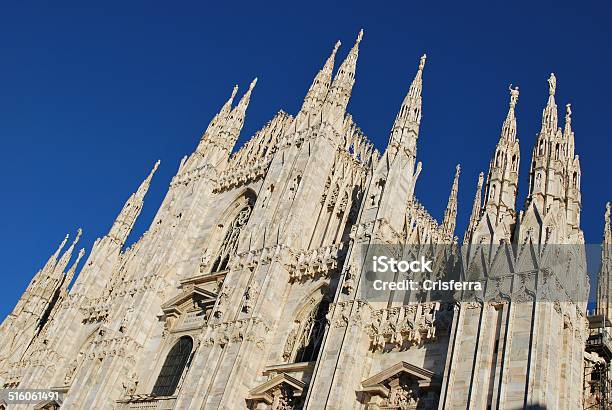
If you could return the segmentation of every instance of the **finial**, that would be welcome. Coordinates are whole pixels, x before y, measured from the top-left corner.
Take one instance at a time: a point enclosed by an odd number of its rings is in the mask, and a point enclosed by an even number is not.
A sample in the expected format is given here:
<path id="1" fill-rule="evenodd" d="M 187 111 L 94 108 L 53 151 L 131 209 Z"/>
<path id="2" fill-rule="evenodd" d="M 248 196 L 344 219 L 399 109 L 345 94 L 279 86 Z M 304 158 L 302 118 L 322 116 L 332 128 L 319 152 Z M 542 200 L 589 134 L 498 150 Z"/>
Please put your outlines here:
<path id="1" fill-rule="evenodd" d="M 456 172 L 459 173 L 461 169 L 461 168 L 460 164 L 457 164 L 456 167 Z"/>
<path id="2" fill-rule="evenodd" d="M 73 242 L 73 245 L 77 243 L 79 240 L 82 234 L 82 229 L 80 228 L 78 228 L 76 237 L 75 238 Z"/>
<path id="3" fill-rule="evenodd" d="M 606 209 L 604 217 L 604 239 L 603 243 L 605 244 L 603 251 L 605 254 L 609 254 L 612 248 L 612 240 L 611 221 L 611 217 L 612 205 L 610 202 L 606 202 Z"/>
<path id="4" fill-rule="evenodd" d="M 514 108 L 516 105 L 518 101 L 519 93 L 519 88 L 517 85 L 514 89 L 512 82 L 509 87 L 510 97 L 510 107 Z"/>
<path id="5" fill-rule="evenodd" d="M 230 100 L 233 100 L 237 93 L 238 89 L 238 85 L 236 85 L 238 84 L 234 85 L 230 98 Z"/>
<path id="6" fill-rule="evenodd" d="M 556 78 L 554 73 L 551 73 L 549 79 L 548 78 L 549 88 L 549 94 L 550 96 L 554 96 L 556 91 Z"/>
<path id="7" fill-rule="evenodd" d="M 255 77 L 250 84 L 249 89 L 249 91 L 252 91 L 256 84 L 258 79 L 259 78 Z"/>
<path id="8" fill-rule="evenodd" d="M 335 54 L 341 45 L 341 41 L 339 39 L 335 44 L 333 51 L 333 54 Z"/>
<path id="9" fill-rule="evenodd" d="M 154 166 L 150 174 L 151 175 L 153 175 L 155 173 L 159 166 L 160 162 L 159 158 L 154 165 Z"/>
<path id="10" fill-rule="evenodd" d="M 69 234 L 66 234 L 63 240 L 60 244 L 56 252 L 56 257 L 64 247 L 66 244 L 69 238 Z"/>
<path id="11" fill-rule="evenodd" d="M 565 120 L 566 118 L 566 123 L 571 123 L 571 118 L 572 112 L 571 107 L 571 103 L 567 103 L 569 104 L 566 104 L 566 115 Z"/>
<path id="12" fill-rule="evenodd" d="M 357 41 L 356 39 L 356 44 L 359 44 L 361 41 L 363 37 L 363 29 L 361 29 L 358 34 Z"/>
<path id="13" fill-rule="evenodd" d="M 423 54 L 420 59 L 419 67 L 420 68 L 418 69 L 422 71 L 425 65 L 427 56 L 426 54 Z"/>

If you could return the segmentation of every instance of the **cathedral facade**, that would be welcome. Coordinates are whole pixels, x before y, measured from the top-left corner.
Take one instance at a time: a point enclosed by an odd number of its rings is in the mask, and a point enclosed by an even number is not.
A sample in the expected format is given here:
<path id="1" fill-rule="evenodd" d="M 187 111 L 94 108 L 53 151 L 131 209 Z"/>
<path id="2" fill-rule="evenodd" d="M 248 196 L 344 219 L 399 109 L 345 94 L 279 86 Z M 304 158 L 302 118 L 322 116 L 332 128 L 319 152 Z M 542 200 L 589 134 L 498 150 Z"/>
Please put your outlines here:
<path id="1" fill-rule="evenodd" d="M 604 380 L 609 368 L 605 336 L 597 349 L 587 347 L 595 334 L 604 336 L 611 294 L 606 281 L 600 283 L 597 314 L 605 325 L 595 327 L 587 312 L 588 281 L 580 222 L 580 163 L 575 151 L 570 105 L 561 129 L 555 100 L 556 80 L 552 74 L 541 128 L 532 151 L 528 195 L 523 210 L 516 209 L 520 156 L 515 109 L 520 91 L 510 87 L 510 103 L 487 174 L 480 174 L 468 228 L 461 247 L 455 233 L 460 166 L 456 168 L 443 221 L 439 224 L 413 194 L 422 167 L 417 157 L 425 56 L 421 57 L 416 74 L 400 107 L 384 151 L 379 153 L 346 111 L 354 82 L 362 32 L 334 75 L 337 44 L 314 79 L 296 116 L 280 112 L 240 148 L 235 150 L 256 80 L 235 104 L 236 87 L 210 123 L 192 154 L 183 158 L 149 230 L 130 247 L 125 246 L 159 162 L 125 204 L 107 235 L 97 239 L 77 275 L 77 267 L 85 251 L 75 252 L 80 231 L 66 250 L 68 236 L 37 274 L 0 328 L 0 381 L 5 389 L 54 389 L 62 398 L 31 404 L 0 403 L 0 408 L 135 409 L 509 409 L 532 408 L 565 409 L 595 408 L 605 401 Z M 401 253 L 415 247 L 433 257 L 436 277 L 443 280 L 451 271 L 484 284 L 482 290 L 453 293 L 451 298 L 438 298 L 430 292 L 381 292 L 369 298 L 368 261 L 378 245 L 393 246 Z M 611 252 L 604 252 L 602 275 L 608 276 Z M 570 253 L 566 263 L 558 263 L 560 246 Z M 605 239 L 612 244 L 609 208 Z"/>

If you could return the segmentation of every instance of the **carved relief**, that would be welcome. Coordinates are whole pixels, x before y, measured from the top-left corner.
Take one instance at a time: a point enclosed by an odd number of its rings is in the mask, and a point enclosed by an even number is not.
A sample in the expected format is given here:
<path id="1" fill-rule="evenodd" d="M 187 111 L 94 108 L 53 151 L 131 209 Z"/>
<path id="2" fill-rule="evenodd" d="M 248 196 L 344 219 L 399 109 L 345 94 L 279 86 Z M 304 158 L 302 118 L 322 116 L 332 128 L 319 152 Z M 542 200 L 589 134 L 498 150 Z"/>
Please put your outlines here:
<path id="1" fill-rule="evenodd" d="M 371 347 L 373 351 L 383 351 L 389 344 L 392 349 L 401 349 L 405 343 L 420 345 L 426 342 L 435 340 L 437 332 L 448 333 L 454 309 L 446 309 L 445 305 L 438 302 L 427 302 L 427 303 L 408 305 L 400 307 L 372 311 L 372 319 L 368 329 L 371 340 Z"/>

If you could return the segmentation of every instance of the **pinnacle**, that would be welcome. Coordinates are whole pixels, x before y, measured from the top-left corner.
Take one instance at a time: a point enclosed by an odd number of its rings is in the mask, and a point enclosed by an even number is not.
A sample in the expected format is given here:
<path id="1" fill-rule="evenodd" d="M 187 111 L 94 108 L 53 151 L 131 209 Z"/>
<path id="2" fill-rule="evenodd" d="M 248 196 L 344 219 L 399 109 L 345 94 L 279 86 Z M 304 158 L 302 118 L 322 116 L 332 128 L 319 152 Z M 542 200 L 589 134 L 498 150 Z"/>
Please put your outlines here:
<path id="1" fill-rule="evenodd" d="M 428 55 L 424 53 L 421 57 L 420 60 L 419 66 L 419 70 L 423 71 L 426 62 L 427 56 Z"/>

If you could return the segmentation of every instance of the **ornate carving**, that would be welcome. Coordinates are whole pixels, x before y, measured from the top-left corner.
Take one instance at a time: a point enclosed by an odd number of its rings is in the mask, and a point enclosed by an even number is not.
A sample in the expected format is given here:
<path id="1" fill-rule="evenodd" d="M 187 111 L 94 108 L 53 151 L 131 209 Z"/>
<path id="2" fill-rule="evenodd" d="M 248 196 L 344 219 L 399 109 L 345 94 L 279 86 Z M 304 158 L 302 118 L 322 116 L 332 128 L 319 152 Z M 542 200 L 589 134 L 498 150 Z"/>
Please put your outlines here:
<path id="1" fill-rule="evenodd" d="M 122 385 L 124 390 L 124 395 L 127 396 L 131 396 L 135 394 L 138 383 L 137 376 L 135 372 L 131 372 L 127 378 L 123 383 Z"/>
<path id="2" fill-rule="evenodd" d="M 347 295 L 351 296 L 353 293 L 355 288 L 356 272 L 357 269 L 354 265 L 350 265 L 346 270 L 344 281 L 342 286 L 343 290 Z"/>
<path id="3" fill-rule="evenodd" d="M 250 313 L 254 306 L 256 298 L 258 292 L 255 290 L 253 285 L 252 285 L 248 287 L 243 296 L 243 301 L 242 310 L 246 313 Z"/>
<path id="4" fill-rule="evenodd" d="M 377 310 L 372 312 L 372 318 L 368 330 L 371 341 L 371 347 L 373 351 L 383 351 L 388 344 L 394 349 L 401 349 L 407 343 L 419 345 L 429 341 L 435 340 L 437 332 L 448 332 L 454 309 L 446 309 L 445 305 L 438 302 L 428 302 L 424 303 L 408 305 L 386 309 Z"/>
<path id="5" fill-rule="evenodd" d="M 316 249 L 305 251 L 296 251 L 289 249 L 287 259 L 285 265 L 289 273 L 291 281 L 301 281 L 314 278 L 319 275 L 328 276 L 337 271 L 338 267 L 341 266 L 345 256 L 345 243 L 340 243 Z"/>
<path id="6" fill-rule="evenodd" d="M 213 316 L 220 319 L 223 315 L 225 308 L 225 306 L 230 296 L 232 290 L 232 286 L 226 284 L 224 285 L 220 294 L 219 295 L 216 306 Z"/>

